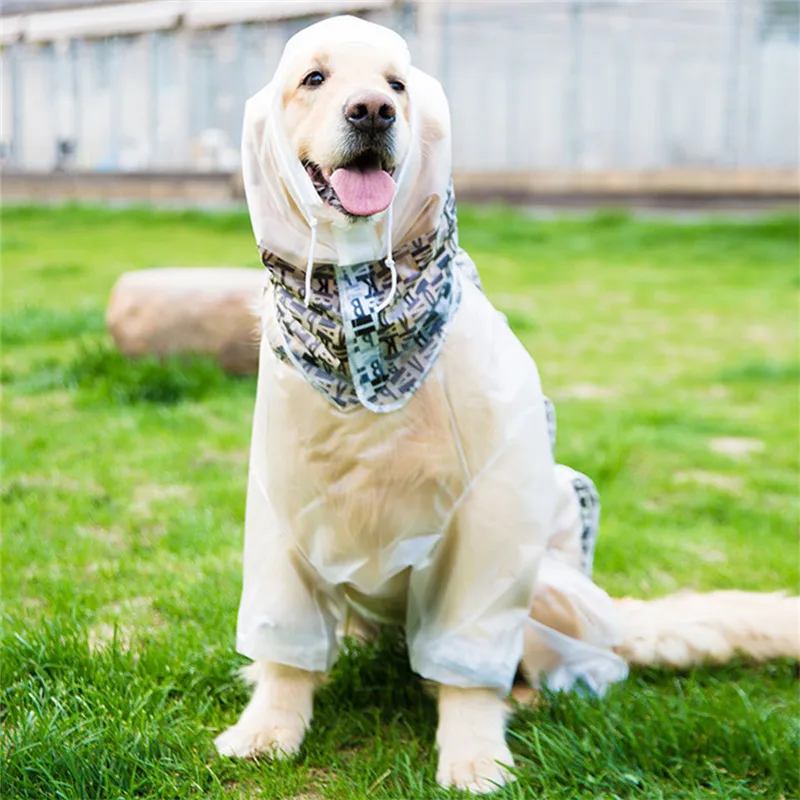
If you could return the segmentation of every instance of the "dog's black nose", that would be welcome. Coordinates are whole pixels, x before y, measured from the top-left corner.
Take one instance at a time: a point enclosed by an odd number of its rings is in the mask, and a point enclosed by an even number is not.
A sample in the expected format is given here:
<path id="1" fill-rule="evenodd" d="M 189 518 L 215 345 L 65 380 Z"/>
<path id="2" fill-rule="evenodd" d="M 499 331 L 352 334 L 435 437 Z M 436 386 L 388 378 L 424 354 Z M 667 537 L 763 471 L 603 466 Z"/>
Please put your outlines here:
<path id="1" fill-rule="evenodd" d="M 390 98 L 378 92 L 374 92 L 351 97 L 346 104 L 344 112 L 347 121 L 358 131 L 368 133 L 385 132 L 394 124 L 396 117 L 396 107 Z"/>

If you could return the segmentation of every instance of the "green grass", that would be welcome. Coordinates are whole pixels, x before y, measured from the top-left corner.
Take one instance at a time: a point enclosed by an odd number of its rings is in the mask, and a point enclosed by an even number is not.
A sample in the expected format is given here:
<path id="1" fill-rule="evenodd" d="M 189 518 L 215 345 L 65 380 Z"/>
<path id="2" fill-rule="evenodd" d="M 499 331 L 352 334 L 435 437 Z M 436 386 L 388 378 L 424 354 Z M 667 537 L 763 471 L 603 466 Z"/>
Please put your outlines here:
<path id="1" fill-rule="evenodd" d="M 253 379 L 230 379 L 204 359 L 127 362 L 114 352 L 103 330 L 103 312 L 113 282 L 124 270 L 163 265 L 258 265 L 246 215 L 10 207 L 2 211 L 3 540 L 2 751 L 0 794 L 3 798 L 296 798 L 433 798 L 445 795 L 435 787 L 434 706 L 407 667 L 401 642 L 388 636 L 372 648 L 348 650 L 319 698 L 316 721 L 297 763 L 227 762 L 213 757 L 212 736 L 234 721 L 247 695 L 233 674 L 242 661 L 232 650 L 238 593 Z M 798 229 L 791 218 L 688 224 L 636 221 L 617 213 L 588 219 L 537 221 L 504 209 L 463 209 L 461 239 L 481 269 L 487 291 L 534 356 L 559 413 L 558 458 L 596 478 L 605 507 L 595 578 L 614 595 L 656 596 L 679 588 L 798 589 Z M 680 674 L 641 670 L 600 700 L 561 695 L 515 716 L 509 731 L 520 780 L 501 795 L 510 798 L 799 798 L 797 665 L 782 662 L 759 667 L 743 663 Z"/>

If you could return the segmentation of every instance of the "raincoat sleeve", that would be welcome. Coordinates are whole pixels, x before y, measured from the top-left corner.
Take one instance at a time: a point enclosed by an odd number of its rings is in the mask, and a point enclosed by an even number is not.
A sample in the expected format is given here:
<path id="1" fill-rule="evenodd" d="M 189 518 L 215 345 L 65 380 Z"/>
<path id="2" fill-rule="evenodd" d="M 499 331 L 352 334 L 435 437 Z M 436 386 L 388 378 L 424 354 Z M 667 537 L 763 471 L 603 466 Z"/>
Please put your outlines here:
<path id="1" fill-rule="evenodd" d="M 327 598 L 309 573 L 307 566 L 294 547 L 291 532 L 276 513 L 269 491 L 268 457 L 269 415 L 269 381 L 276 361 L 266 337 L 262 336 L 259 372 L 251 449 L 245 525 L 245 544 L 243 560 L 243 587 L 237 626 L 237 650 L 248 658 L 269 660 L 311 671 L 327 671 L 337 655 L 336 617 Z"/>

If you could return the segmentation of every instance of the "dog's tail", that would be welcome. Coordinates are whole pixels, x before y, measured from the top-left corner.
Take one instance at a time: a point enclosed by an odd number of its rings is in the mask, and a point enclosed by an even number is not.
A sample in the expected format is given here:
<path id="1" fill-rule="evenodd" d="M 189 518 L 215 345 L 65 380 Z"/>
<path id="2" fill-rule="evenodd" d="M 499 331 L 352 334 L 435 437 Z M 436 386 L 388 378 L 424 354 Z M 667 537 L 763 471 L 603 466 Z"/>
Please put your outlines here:
<path id="1" fill-rule="evenodd" d="M 787 596 L 783 593 L 755 593 L 740 591 L 717 591 L 709 593 L 683 592 L 651 601 L 626 598 L 615 601 L 622 625 L 622 644 L 615 648 L 617 653 L 631 664 L 683 668 L 696 664 L 726 662 L 738 654 L 751 660 L 764 661 L 779 657 L 800 658 L 800 597 Z"/>

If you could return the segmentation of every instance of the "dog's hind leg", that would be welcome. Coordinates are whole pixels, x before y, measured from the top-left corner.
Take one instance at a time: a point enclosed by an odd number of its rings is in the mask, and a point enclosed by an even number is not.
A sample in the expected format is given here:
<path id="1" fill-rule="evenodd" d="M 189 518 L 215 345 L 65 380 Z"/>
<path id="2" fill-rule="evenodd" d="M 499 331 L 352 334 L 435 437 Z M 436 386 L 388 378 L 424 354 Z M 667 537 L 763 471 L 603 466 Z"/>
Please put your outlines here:
<path id="1" fill-rule="evenodd" d="M 215 745 L 220 755 L 243 758 L 263 754 L 278 758 L 294 756 L 299 749 L 312 719 L 314 691 L 320 680 L 320 675 L 292 667 L 264 661 L 256 661 L 243 671 L 244 678 L 254 684 L 253 696 L 236 724 L 216 738 Z"/>
<path id="2" fill-rule="evenodd" d="M 547 551 L 542 560 L 530 613 L 531 622 L 525 629 L 521 671 L 532 686 L 537 687 L 545 676 L 553 677 L 557 683 L 581 679 L 590 683 L 598 681 L 593 690 L 603 692 L 608 681 L 621 679 L 626 673 L 624 665 L 614 654 L 614 648 L 621 640 L 620 618 L 612 600 L 591 579 L 592 564 L 599 523 L 599 498 L 593 483 L 585 476 L 565 466 L 556 465 L 556 513 Z M 536 703 L 538 693 L 522 689 L 513 693 L 519 703 Z M 601 679 L 596 670 L 601 663 L 605 665 L 601 672 L 605 677 Z"/>

